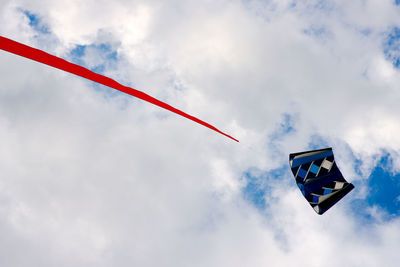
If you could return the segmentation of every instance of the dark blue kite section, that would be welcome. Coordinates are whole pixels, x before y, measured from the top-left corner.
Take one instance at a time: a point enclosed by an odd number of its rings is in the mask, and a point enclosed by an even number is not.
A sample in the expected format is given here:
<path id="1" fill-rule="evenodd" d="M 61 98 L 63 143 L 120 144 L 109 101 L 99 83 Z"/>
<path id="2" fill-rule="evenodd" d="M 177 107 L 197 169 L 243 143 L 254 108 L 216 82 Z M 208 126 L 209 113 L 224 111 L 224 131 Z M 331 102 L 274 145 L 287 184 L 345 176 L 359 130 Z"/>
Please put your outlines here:
<path id="1" fill-rule="evenodd" d="M 347 182 L 342 175 L 335 162 L 332 148 L 322 149 L 289 154 L 289 162 L 297 184 L 302 193 L 307 200 L 316 212 L 321 215 L 338 202 L 342 198 L 354 188 L 353 184 Z"/>

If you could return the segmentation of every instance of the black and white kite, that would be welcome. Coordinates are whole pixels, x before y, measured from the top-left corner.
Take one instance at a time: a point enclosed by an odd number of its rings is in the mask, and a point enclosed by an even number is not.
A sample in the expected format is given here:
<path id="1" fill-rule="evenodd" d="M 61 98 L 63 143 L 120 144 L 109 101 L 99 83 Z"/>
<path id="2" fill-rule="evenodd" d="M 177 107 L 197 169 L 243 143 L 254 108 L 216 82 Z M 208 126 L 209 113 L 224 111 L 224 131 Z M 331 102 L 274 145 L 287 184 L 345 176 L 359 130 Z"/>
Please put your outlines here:
<path id="1" fill-rule="evenodd" d="M 335 162 L 332 148 L 322 149 L 289 154 L 289 163 L 297 184 L 302 193 L 307 200 L 316 212 L 321 215 L 338 202 L 342 198 L 354 188 L 353 184 L 347 182 L 342 175 Z"/>

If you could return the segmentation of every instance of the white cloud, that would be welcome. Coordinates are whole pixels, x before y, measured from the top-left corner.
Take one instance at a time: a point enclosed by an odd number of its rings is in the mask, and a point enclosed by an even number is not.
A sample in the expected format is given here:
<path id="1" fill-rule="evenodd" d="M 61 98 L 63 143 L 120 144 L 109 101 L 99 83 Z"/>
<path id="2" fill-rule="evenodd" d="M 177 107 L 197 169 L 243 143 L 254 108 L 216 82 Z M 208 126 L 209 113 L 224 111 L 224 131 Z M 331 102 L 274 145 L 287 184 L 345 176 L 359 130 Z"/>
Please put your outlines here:
<path id="1" fill-rule="evenodd" d="M 385 34 L 400 18 L 390 1 L 330 1 L 314 5 L 304 1 L 232 1 L 95 1 L 3 1 L 0 10 L 0 31 L 2 35 L 66 57 L 75 45 L 107 44 L 118 53 L 118 61 L 110 67 L 100 50 L 92 49 L 83 57 L 88 67 L 105 63 L 105 72 L 117 80 L 146 92 L 207 121 L 241 140 L 239 144 L 185 119 L 122 94 L 110 95 L 79 78 L 0 51 L 0 74 L 3 82 L 0 88 L 0 184 L 0 264 L 6 266 L 280 266 L 304 265 L 315 266 L 391 266 L 399 260 L 396 243 L 400 235 L 398 219 L 367 225 L 362 224 L 349 207 L 351 198 L 365 196 L 365 188 L 347 197 L 323 216 L 316 216 L 294 186 L 288 171 L 287 182 L 275 183 L 266 196 L 267 210 L 259 211 L 242 198 L 243 173 L 253 167 L 261 173 L 287 165 L 288 153 L 305 149 L 315 136 L 320 136 L 334 147 L 339 166 L 350 180 L 363 179 L 355 170 L 356 159 L 362 159 L 362 176 L 368 175 L 382 151 L 390 151 L 397 161 L 399 148 L 398 127 L 399 71 L 383 58 L 382 43 Z M 36 33 L 21 10 L 28 10 L 39 17 L 52 33 L 46 36 Z M 282 122 L 283 113 L 294 117 L 294 131 L 273 139 Z M 323 29 L 308 34 L 306 29 Z"/>

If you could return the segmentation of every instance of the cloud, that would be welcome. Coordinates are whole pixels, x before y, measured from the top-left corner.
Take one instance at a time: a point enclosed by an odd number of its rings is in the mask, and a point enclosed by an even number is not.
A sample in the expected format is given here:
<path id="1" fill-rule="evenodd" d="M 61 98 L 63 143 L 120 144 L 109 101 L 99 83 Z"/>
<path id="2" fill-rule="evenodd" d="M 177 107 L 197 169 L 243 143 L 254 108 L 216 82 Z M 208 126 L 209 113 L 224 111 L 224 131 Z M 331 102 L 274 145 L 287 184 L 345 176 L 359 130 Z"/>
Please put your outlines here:
<path id="1" fill-rule="evenodd" d="M 392 44 L 397 43 L 395 26 L 399 23 L 398 7 L 391 1 L 316 1 L 200 1 L 194 2 L 170 1 L 13 1 L 1 0 L 0 31 L 2 35 L 34 46 L 101 72 L 127 85 L 132 86 L 217 126 L 240 140 L 239 144 L 182 118 L 136 99 L 48 67 L 0 51 L 0 136 L 3 141 L 0 150 L 0 230 L 2 234 L 0 264 L 6 266 L 252 266 L 339 266 L 392 266 L 398 261 L 399 219 L 396 215 L 388 219 L 376 201 L 369 202 L 372 177 L 381 158 L 389 155 L 393 163 L 384 166 L 386 172 L 397 178 L 400 143 L 397 133 L 399 106 L 399 71 L 395 64 L 396 50 Z M 316 216 L 298 191 L 288 168 L 288 153 L 327 145 L 334 148 L 338 164 L 345 177 L 358 185 L 355 190 L 323 216 Z M 367 213 L 362 216 L 353 210 L 359 203 Z"/>

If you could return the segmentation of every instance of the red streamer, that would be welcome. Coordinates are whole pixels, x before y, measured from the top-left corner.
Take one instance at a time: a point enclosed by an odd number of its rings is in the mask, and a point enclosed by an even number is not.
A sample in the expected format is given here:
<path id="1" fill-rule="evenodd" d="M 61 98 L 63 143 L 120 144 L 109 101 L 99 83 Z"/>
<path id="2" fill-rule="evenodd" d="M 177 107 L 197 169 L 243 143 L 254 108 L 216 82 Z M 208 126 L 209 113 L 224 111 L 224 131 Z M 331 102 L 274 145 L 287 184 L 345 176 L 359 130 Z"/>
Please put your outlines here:
<path id="1" fill-rule="evenodd" d="M 223 132 L 211 125 L 201 120 L 152 97 L 144 92 L 122 85 L 114 80 L 105 76 L 93 72 L 81 66 L 69 62 L 65 60 L 42 51 L 4 37 L 0 36 L 0 49 L 39 62 L 70 73 L 104 85 L 123 92 L 146 101 L 163 108 L 180 115 L 200 124 L 228 137 L 237 142 L 239 142 L 238 140 Z"/>

